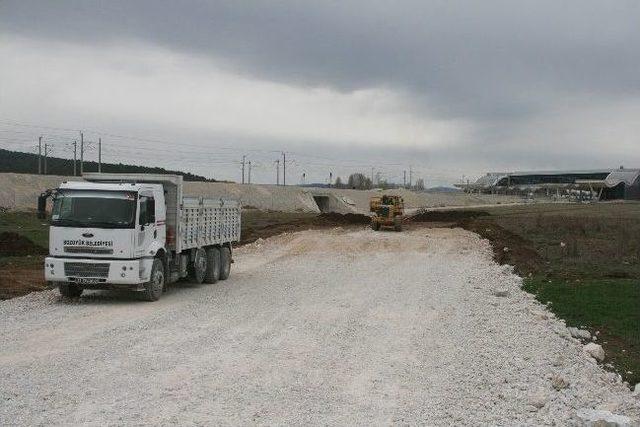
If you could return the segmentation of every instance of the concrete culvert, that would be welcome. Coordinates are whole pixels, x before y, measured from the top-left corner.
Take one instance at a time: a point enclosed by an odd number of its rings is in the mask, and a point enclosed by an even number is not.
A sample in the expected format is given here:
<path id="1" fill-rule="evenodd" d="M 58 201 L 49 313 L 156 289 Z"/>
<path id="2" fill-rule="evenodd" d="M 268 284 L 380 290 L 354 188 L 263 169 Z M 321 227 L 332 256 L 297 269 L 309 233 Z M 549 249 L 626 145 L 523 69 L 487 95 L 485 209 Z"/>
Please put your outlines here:
<path id="1" fill-rule="evenodd" d="M 330 212 L 331 213 L 329 196 L 322 196 L 314 195 L 313 198 L 317 205 L 321 213 Z"/>

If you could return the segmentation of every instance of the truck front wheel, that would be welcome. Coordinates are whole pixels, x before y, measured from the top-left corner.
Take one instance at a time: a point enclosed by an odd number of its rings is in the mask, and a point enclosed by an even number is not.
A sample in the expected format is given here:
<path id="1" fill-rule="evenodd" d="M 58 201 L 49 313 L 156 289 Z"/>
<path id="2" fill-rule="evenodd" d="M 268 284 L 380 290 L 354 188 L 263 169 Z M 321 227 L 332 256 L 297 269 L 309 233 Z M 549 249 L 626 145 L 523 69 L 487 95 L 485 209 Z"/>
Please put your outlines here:
<path id="1" fill-rule="evenodd" d="M 153 263 L 149 282 L 144 284 L 144 290 L 142 293 L 142 299 L 146 301 L 157 301 L 162 294 L 164 287 L 165 280 L 163 263 L 160 259 L 156 258 Z"/>
<path id="2" fill-rule="evenodd" d="M 59 286 L 59 291 L 62 296 L 70 298 L 76 298 L 80 297 L 84 290 L 73 283 L 61 283 Z"/>
<path id="3" fill-rule="evenodd" d="M 229 277 L 230 273 L 231 263 L 231 250 L 227 247 L 222 247 L 220 250 L 220 280 L 225 280 Z"/>

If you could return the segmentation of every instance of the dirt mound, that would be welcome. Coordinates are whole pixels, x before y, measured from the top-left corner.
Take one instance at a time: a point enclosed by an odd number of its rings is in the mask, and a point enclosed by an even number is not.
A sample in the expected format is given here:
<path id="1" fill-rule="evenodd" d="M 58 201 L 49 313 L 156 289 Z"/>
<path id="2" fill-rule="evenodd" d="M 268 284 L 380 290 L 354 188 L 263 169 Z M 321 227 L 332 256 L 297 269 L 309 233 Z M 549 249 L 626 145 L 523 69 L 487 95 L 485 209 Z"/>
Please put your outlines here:
<path id="1" fill-rule="evenodd" d="M 43 255 L 47 253 L 46 249 L 39 246 L 26 237 L 14 232 L 4 232 L 0 234 L 0 256 L 4 257 L 9 256 Z"/>
<path id="2" fill-rule="evenodd" d="M 321 213 L 317 218 L 317 222 L 322 224 L 339 225 L 348 225 L 369 224 L 371 220 L 369 216 L 361 214 L 347 213 L 348 214 L 332 213 Z"/>
<path id="3" fill-rule="evenodd" d="M 463 220 L 467 220 L 489 215 L 489 213 L 484 211 L 462 210 L 438 210 L 436 211 L 420 211 L 415 215 L 410 217 L 408 221 L 415 222 L 458 222 Z"/>
<path id="4" fill-rule="evenodd" d="M 471 219 L 458 222 L 456 225 L 467 230 L 477 233 L 482 237 L 489 240 L 492 244 L 495 260 L 500 264 L 506 264 L 513 265 L 517 273 L 522 276 L 526 276 L 540 271 L 544 263 L 542 258 L 538 252 L 533 248 L 533 244 L 520 236 L 490 221 L 475 221 Z"/>

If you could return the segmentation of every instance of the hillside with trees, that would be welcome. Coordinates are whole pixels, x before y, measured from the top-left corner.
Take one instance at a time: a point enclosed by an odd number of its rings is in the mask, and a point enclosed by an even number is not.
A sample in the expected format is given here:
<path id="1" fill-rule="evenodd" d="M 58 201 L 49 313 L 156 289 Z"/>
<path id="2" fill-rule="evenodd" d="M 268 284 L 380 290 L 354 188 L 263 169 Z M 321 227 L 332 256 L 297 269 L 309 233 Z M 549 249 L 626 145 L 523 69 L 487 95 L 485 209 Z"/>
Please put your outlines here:
<path id="1" fill-rule="evenodd" d="M 12 151 L 0 149 L 0 172 L 4 172 L 34 174 L 38 174 L 38 155 L 36 154 Z M 102 164 L 102 172 L 109 173 L 139 173 L 172 174 L 183 176 L 185 181 L 203 181 L 216 182 L 214 180 L 186 172 L 170 170 L 158 167 L 151 167 L 123 164 L 103 163 Z M 49 157 L 47 160 L 47 175 L 73 176 L 74 167 L 72 159 L 68 159 Z M 98 163 L 91 161 L 84 161 L 84 172 L 98 172 Z M 76 164 L 77 175 L 80 175 L 80 163 L 78 160 Z M 44 169 L 44 156 L 42 161 Z"/>

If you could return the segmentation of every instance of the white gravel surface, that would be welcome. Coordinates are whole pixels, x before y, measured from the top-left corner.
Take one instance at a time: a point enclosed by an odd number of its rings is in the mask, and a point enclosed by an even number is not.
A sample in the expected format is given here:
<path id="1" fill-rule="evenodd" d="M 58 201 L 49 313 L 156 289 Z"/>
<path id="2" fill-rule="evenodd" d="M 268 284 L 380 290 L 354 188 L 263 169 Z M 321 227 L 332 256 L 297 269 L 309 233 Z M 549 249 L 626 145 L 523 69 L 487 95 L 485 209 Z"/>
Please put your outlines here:
<path id="1" fill-rule="evenodd" d="M 310 231 L 274 237 L 239 249 L 230 280 L 213 285 L 176 285 L 157 303 L 134 302 L 128 295 L 100 292 L 91 293 L 76 302 L 61 300 L 53 290 L 0 303 L 0 425 L 67 424 L 222 424 L 226 425 L 267 424 L 379 425 L 384 424 L 469 425 L 564 425 L 578 423 L 577 412 L 586 407 L 640 419 L 640 402 L 613 374 L 603 371 L 565 327 L 520 287 L 521 280 L 507 268 L 493 263 L 488 243 L 463 230 L 421 229 L 402 233 L 336 230 Z M 507 290 L 506 296 L 496 296 L 495 289 Z"/>

